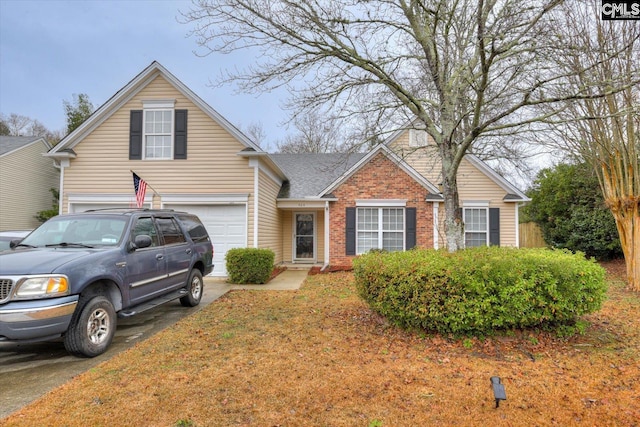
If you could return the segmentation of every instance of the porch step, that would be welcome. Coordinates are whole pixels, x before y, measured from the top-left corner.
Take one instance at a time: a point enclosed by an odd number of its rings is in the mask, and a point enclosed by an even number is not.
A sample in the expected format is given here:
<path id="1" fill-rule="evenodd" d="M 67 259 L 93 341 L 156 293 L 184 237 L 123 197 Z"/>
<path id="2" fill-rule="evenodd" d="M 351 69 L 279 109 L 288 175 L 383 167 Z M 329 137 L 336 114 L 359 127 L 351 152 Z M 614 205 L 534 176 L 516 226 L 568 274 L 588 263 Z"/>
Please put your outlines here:
<path id="1" fill-rule="evenodd" d="M 314 267 L 322 267 L 322 264 L 300 264 L 287 263 L 283 264 L 279 264 L 278 267 L 284 267 L 288 270 L 310 270 Z"/>

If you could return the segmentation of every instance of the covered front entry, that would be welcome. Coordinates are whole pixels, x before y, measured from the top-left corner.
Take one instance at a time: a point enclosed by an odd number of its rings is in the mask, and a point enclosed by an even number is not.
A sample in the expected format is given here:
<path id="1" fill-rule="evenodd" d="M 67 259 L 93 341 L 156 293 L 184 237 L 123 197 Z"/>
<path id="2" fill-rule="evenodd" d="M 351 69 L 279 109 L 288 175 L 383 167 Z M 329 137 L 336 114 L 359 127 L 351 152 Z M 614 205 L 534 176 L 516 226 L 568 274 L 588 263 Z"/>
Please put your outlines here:
<path id="1" fill-rule="evenodd" d="M 279 203 L 278 207 L 281 209 L 283 254 L 282 258 L 283 264 L 323 265 L 328 257 L 328 231 L 325 226 L 327 219 L 324 202 L 315 204 L 305 201 L 305 203 L 300 202 L 292 203 Z"/>
<path id="2" fill-rule="evenodd" d="M 293 246 L 294 262 L 303 262 L 314 263 L 316 259 L 316 216 L 314 212 L 296 212 L 294 215 L 294 235 Z"/>

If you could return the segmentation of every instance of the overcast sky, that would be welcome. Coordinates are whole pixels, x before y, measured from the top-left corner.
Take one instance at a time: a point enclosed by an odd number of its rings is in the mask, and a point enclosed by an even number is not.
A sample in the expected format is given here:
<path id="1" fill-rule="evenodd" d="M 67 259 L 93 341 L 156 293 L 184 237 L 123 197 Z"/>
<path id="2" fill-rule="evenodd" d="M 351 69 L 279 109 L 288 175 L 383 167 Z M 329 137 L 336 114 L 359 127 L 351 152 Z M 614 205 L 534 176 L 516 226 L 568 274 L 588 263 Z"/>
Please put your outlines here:
<path id="1" fill-rule="evenodd" d="M 192 6 L 189 0 L 0 0 L 0 112 L 6 115 L 14 113 L 37 119 L 52 131 L 66 128 L 63 100 L 72 101 L 74 94 L 86 93 L 96 109 L 151 63 L 156 60 L 206 102 L 233 124 L 244 129 L 248 124 L 261 122 L 267 134 L 267 143 L 282 138 L 288 131 L 281 125 L 288 116 L 279 108 L 287 93 L 258 95 L 250 94 L 237 94 L 235 87 L 215 88 L 210 83 L 223 70 L 251 60 L 246 54 L 232 57 L 220 55 L 200 57 L 194 53 L 198 48 L 194 37 L 188 37 L 190 25 L 178 23 L 179 10 L 186 11 Z M 262 148 L 273 150 L 273 146 Z"/>

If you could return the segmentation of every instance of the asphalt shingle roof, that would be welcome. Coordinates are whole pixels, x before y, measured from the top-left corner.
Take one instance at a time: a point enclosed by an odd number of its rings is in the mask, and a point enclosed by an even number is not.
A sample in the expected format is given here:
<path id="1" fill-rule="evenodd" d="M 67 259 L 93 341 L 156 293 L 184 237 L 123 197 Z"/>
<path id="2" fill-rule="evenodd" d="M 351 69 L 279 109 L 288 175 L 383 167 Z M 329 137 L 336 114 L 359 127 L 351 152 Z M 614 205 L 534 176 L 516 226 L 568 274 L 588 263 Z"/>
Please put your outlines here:
<path id="1" fill-rule="evenodd" d="M 317 197 L 320 193 L 324 189 L 345 173 L 350 168 L 364 157 L 364 153 L 304 153 L 300 154 L 269 154 L 270 158 L 276 163 L 290 180 L 282 186 L 278 197 L 295 199 L 309 197 Z"/>
<path id="2" fill-rule="evenodd" d="M 32 142 L 37 140 L 42 137 L 31 136 L 27 137 L 23 136 L 0 136 L 0 156 L 10 152 L 27 145 Z"/>

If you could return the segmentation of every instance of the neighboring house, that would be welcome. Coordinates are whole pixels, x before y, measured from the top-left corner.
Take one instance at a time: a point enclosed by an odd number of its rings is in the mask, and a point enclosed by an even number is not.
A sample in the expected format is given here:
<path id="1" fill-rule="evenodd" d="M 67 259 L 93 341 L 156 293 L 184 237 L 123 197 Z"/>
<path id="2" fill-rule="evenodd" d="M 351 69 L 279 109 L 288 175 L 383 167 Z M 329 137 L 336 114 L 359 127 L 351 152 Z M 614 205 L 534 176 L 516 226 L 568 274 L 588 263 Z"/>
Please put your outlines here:
<path id="1" fill-rule="evenodd" d="M 40 223 L 35 217 L 40 211 L 53 209 L 53 196 L 50 190 L 59 188 L 59 171 L 50 159 L 44 156 L 52 147 L 43 137 L 0 136 L 0 231 L 13 230 L 24 230 L 36 228 Z"/>
<path id="2" fill-rule="evenodd" d="M 403 147 L 410 145 L 409 131 L 400 132 L 367 154 L 269 154 L 249 139 L 158 63 L 153 62 L 102 106 L 84 123 L 48 153 L 61 166 L 61 212 L 71 212 L 99 208 L 136 206 L 131 170 L 149 183 L 144 206 L 185 210 L 199 215 L 213 239 L 215 250 L 215 275 L 225 275 L 224 254 L 232 247 L 270 248 L 276 253 L 275 263 L 349 266 L 353 257 L 372 248 L 402 250 L 414 247 L 443 247 L 439 224 L 443 216 L 442 197 L 434 179 L 419 160 L 403 154 Z M 477 159 L 469 157 L 461 171 L 461 181 L 470 188 L 460 191 L 466 217 L 473 222 L 474 234 L 469 234 L 469 242 L 517 246 L 517 221 L 518 203 L 529 199 Z"/>

